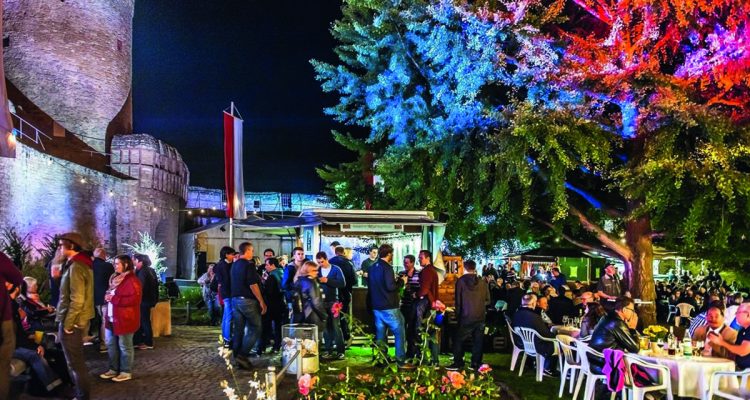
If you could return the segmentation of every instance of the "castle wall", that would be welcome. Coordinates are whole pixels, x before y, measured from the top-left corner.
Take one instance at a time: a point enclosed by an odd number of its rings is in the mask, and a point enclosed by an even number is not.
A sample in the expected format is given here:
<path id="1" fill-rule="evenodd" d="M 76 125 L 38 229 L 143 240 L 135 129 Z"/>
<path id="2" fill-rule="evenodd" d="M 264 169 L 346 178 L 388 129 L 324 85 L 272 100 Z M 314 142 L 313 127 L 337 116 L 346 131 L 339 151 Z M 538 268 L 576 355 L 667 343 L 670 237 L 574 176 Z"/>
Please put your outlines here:
<path id="1" fill-rule="evenodd" d="M 101 245 L 112 254 L 127 252 L 123 244 L 138 242 L 140 232 L 147 232 L 158 242 L 162 242 L 165 248 L 167 276 L 175 276 L 177 261 L 178 222 L 179 209 L 184 200 L 180 195 L 154 188 L 154 181 L 120 178 L 93 170 L 77 164 L 56 158 L 19 143 L 16 158 L 0 158 L 0 228 L 14 228 L 22 235 L 28 234 L 33 246 L 38 247 L 45 236 L 71 231 L 79 231 L 91 246 Z M 174 187 L 183 191 L 188 186 L 186 181 Z M 187 180 L 186 169 L 181 171 L 183 179 Z M 150 176 L 162 176 L 158 173 Z"/>
<path id="2" fill-rule="evenodd" d="M 26 96 L 66 129 L 77 134 L 95 150 L 106 151 L 107 127 L 123 108 L 129 114 L 131 107 L 125 107 L 131 87 L 132 69 L 132 22 L 135 0 L 74 0 L 60 1 L 38 0 L 5 0 L 3 20 L 4 35 L 10 43 L 4 50 L 5 76 Z M 128 126 L 127 120 L 133 120 L 131 115 L 125 115 L 123 126 Z M 112 132 L 118 134 L 131 132 Z"/>

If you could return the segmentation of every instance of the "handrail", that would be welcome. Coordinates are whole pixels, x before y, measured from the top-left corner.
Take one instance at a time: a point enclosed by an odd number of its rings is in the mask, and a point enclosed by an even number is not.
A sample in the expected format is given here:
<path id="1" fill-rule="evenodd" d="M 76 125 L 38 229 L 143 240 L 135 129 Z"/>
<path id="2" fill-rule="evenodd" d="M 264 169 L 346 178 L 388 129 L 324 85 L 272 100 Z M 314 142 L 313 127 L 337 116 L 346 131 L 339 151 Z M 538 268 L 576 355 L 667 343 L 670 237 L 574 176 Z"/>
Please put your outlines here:
<path id="1" fill-rule="evenodd" d="M 43 137 L 49 140 L 53 139 L 37 128 L 33 125 L 16 114 L 11 112 L 11 117 L 17 118 L 19 122 L 18 124 L 18 128 L 13 128 L 14 133 L 20 138 L 25 137 L 42 147 L 42 149 L 46 151 L 42 141 L 42 137 Z M 33 137 L 24 131 L 24 125 L 26 125 L 33 130 Z"/>

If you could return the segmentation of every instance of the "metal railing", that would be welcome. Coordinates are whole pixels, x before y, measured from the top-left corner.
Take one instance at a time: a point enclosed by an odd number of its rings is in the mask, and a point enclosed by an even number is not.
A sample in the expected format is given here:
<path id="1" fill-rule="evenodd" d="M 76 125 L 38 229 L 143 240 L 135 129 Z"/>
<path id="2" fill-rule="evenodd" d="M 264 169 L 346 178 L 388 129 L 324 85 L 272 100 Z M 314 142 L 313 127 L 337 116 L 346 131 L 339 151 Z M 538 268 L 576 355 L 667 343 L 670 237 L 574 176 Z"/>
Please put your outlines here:
<path id="1" fill-rule="evenodd" d="M 16 137 L 20 139 L 26 138 L 41 146 L 44 151 L 47 151 L 42 141 L 42 137 L 52 141 L 52 138 L 16 114 L 11 111 L 11 117 L 14 127 L 13 132 Z"/>

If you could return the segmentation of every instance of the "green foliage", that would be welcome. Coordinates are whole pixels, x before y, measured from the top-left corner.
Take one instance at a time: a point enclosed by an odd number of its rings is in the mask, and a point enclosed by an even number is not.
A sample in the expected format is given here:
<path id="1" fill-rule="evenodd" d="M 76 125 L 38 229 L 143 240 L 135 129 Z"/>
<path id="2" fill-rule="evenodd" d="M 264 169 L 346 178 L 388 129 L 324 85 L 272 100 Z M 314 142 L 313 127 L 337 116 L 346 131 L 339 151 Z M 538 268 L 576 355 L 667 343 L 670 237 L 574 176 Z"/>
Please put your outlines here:
<path id="1" fill-rule="evenodd" d="M 164 247 L 162 243 L 158 243 L 146 232 L 139 232 L 139 241 L 134 244 L 124 244 L 125 247 L 130 249 L 134 252 L 140 254 L 148 255 L 152 263 L 151 267 L 153 268 L 158 275 L 159 275 L 167 271 L 167 267 L 164 263 L 165 257 L 161 257 L 161 255 L 164 251 Z"/>
<path id="2" fill-rule="evenodd" d="M 425 355 L 429 353 L 429 341 L 436 328 L 434 324 L 436 313 L 434 309 L 424 321 L 427 328 L 420 333 L 420 345 L 422 357 L 416 363 L 415 370 L 405 373 L 387 357 L 387 349 L 374 341 L 374 335 L 365 332 L 364 325 L 353 319 L 352 326 L 353 335 L 366 337 L 365 346 L 373 347 L 373 358 L 372 365 L 383 367 L 382 372 L 376 375 L 367 373 L 359 374 L 350 374 L 348 368 L 346 374 L 341 374 L 332 382 L 321 379 L 311 394 L 298 396 L 302 399 L 322 398 L 337 399 L 403 399 L 408 398 L 441 399 L 450 400 L 474 397 L 484 399 L 501 398 L 488 367 L 480 372 L 459 372 L 451 371 L 441 373 L 426 362 Z"/>
<path id="3" fill-rule="evenodd" d="M 19 269 L 22 269 L 31 262 L 31 256 L 32 248 L 29 239 L 29 235 L 21 236 L 14 227 L 9 228 L 4 228 L 0 234 L 0 247 L 4 253 L 8 256 Z"/>
<path id="4" fill-rule="evenodd" d="M 57 251 L 59 240 L 59 235 L 55 235 L 47 234 L 43 236 L 41 242 L 41 246 L 36 248 L 42 260 L 48 261 L 53 259 Z"/>

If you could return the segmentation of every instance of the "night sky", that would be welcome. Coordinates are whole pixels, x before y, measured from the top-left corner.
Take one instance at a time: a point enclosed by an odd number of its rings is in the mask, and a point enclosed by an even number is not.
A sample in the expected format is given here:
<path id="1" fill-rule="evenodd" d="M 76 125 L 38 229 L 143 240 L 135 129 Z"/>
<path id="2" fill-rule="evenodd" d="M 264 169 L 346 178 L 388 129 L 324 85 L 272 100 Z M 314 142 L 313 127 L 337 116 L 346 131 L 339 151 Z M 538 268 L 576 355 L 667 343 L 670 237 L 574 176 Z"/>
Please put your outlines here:
<path id="1" fill-rule="evenodd" d="M 233 101 L 244 119 L 245 189 L 251 191 L 269 191 L 319 193 L 324 184 L 315 172 L 315 167 L 352 160 L 354 155 L 334 142 L 330 133 L 331 129 L 348 130 L 323 114 L 323 108 L 335 104 L 336 96 L 323 94 L 309 62 L 311 58 L 333 62 L 335 43 L 328 30 L 332 22 L 341 16 L 340 1 L 284 1 L 250 0 L 241 1 L 169 0 L 150 1 L 138 0 L 135 7 L 133 46 L 134 129 L 136 133 L 148 133 L 176 147 L 189 167 L 191 185 L 215 188 L 224 188 L 223 166 L 222 111 Z"/>

